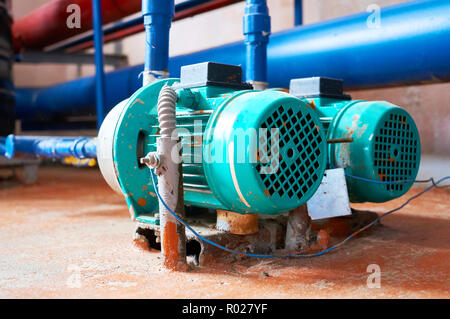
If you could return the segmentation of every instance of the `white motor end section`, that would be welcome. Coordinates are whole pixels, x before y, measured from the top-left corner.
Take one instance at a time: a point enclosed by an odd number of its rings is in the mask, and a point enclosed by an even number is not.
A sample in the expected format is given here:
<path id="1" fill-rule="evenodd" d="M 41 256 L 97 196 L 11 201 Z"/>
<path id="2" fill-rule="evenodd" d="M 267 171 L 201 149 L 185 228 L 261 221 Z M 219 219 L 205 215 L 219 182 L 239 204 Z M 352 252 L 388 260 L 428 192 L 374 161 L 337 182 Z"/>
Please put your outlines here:
<path id="1" fill-rule="evenodd" d="M 108 185 L 117 193 L 122 194 L 122 193 L 115 167 L 113 153 L 115 130 L 120 117 L 129 99 L 127 99 L 115 106 L 108 114 L 105 118 L 99 131 L 98 138 L 97 154 L 98 164 L 101 172 Z"/>

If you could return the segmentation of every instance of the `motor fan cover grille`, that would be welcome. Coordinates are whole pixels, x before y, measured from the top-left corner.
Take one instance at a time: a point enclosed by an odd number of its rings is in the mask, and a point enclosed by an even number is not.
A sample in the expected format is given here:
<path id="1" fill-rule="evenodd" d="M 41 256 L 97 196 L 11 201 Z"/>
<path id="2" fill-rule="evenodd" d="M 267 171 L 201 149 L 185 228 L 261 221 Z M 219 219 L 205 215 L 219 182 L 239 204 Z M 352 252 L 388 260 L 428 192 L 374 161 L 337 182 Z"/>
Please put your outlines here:
<path id="1" fill-rule="evenodd" d="M 262 182 L 265 188 L 266 195 L 288 200 L 299 200 L 304 202 L 312 196 L 321 180 L 326 162 L 326 140 L 324 136 L 323 129 L 317 117 L 309 107 L 302 107 L 280 106 L 262 122 L 261 128 L 266 130 L 266 137 L 260 135 L 260 147 L 263 151 L 256 169 L 259 173 Z M 260 169 L 272 163 L 271 157 L 279 155 L 278 167 L 272 173 L 266 174 Z M 278 129 L 278 146 L 275 135 L 271 134 L 272 129 Z"/>
<path id="2" fill-rule="evenodd" d="M 403 112 L 393 111 L 387 114 L 381 119 L 379 127 L 375 137 L 375 141 L 373 147 L 373 164 L 377 174 L 378 180 L 388 182 L 411 181 L 410 183 L 390 183 L 383 186 L 388 191 L 401 193 L 409 188 L 417 174 L 419 159 L 420 161 L 420 141 L 417 129 L 411 117 Z"/>

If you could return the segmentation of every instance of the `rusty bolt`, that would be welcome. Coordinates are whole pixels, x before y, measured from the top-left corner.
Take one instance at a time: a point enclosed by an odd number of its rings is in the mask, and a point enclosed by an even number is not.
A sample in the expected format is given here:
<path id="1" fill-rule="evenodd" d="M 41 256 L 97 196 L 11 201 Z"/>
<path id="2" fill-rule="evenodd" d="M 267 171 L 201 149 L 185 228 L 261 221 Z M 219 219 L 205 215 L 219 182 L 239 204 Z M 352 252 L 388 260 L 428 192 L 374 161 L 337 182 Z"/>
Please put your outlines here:
<path id="1" fill-rule="evenodd" d="M 155 152 L 149 152 L 145 157 L 140 159 L 140 163 L 142 164 L 146 164 L 148 167 L 153 168 L 159 168 L 161 163 L 160 164 L 160 159 L 159 155 Z"/>

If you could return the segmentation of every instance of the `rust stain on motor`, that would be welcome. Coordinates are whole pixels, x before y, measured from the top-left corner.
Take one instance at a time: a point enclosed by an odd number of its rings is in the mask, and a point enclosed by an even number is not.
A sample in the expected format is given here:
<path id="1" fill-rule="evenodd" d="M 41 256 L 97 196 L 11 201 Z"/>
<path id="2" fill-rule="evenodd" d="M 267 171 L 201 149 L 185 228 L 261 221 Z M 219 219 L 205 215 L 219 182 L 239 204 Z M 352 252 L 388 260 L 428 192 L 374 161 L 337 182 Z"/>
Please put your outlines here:
<path id="1" fill-rule="evenodd" d="M 147 205 L 147 202 L 145 198 L 139 198 L 137 202 L 139 206 L 143 207 Z"/>

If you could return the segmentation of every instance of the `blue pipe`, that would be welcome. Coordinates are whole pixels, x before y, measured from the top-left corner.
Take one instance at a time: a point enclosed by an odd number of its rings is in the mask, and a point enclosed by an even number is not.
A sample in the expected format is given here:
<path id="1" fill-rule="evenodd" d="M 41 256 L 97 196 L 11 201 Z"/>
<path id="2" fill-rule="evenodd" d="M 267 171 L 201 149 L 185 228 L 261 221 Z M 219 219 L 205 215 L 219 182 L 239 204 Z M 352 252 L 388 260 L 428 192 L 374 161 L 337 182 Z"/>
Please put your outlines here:
<path id="1" fill-rule="evenodd" d="M 6 150 L 5 147 L 5 142 L 6 138 L 2 137 L 0 137 L 0 156 L 4 156 Z"/>
<path id="2" fill-rule="evenodd" d="M 302 25 L 303 23 L 303 0 L 295 0 L 294 7 L 294 25 L 297 26 Z"/>
<path id="3" fill-rule="evenodd" d="M 144 20 L 143 16 L 138 16 L 140 17 L 133 18 L 126 21 L 116 23 L 103 29 L 103 34 L 106 35 L 112 34 L 135 26 L 144 24 Z M 49 51 L 52 52 L 62 51 L 67 49 L 93 40 L 93 34 L 90 34 L 63 44 Z M 179 12 L 190 9 L 195 7 L 216 0 L 187 0 L 182 2 L 175 5 L 175 12 Z"/>
<path id="4" fill-rule="evenodd" d="M 267 83 L 267 45 L 269 41 L 269 37 L 271 30 L 271 23 L 266 0 L 246 0 L 245 14 L 243 21 L 243 32 L 245 37 L 246 53 L 246 69 L 245 73 L 247 82 L 254 83 Z"/>
<path id="5" fill-rule="evenodd" d="M 5 157 L 10 158 L 15 157 L 17 153 L 22 153 L 40 157 L 41 156 L 50 158 L 61 159 L 70 156 L 82 159 L 85 158 L 96 158 L 97 154 L 97 142 L 95 138 L 77 137 L 54 137 L 32 136 L 16 136 L 12 134 L 6 138 L 5 145 Z"/>
<path id="6" fill-rule="evenodd" d="M 171 25 L 171 21 L 174 15 L 174 0 L 142 0 L 142 14 L 144 18 L 144 23 L 146 36 L 144 74 L 155 72 L 168 72 L 169 51 L 169 34 Z"/>
<path id="7" fill-rule="evenodd" d="M 450 9 L 450 1 L 413 1 L 381 9 L 381 29 L 369 29 L 366 23 L 370 13 L 363 13 L 309 25 L 301 26 L 272 35 L 268 47 L 268 81 L 271 87 L 288 87 L 290 79 L 295 78 L 315 76 L 324 76 L 343 79 L 346 89 L 450 81 L 450 19 L 448 13 Z M 46 88 L 16 89 L 16 110 L 18 119 L 50 118 L 55 115 L 80 114 L 94 113 L 95 108 L 94 81 L 92 77 L 88 77 Z M 194 53 L 170 58 L 169 70 L 173 77 L 179 76 L 180 66 L 207 61 L 212 61 L 245 66 L 245 46 L 242 41 Z M 106 101 L 107 110 L 129 96 L 142 86 L 138 76 L 142 70 L 141 65 L 109 73 L 106 77 Z"/>
<path id="8" fill-rule="evenodd" d="M 92 11 L 93 16 L 94 42 L 95 54 L 96 76 L 96 102 L 97 128 L 99 129 L 105 117 L 105 80 L 104 65 L 103 48 L 102 13 L 101 4 L 101 0 L 92 0 L 93 12 Z"/>
<path id="9" fill-rule="evenodd" d="M 47 88 L 16 89 L 16 115 L 18 119 L 40 120 L 44 121 L 57 117 L 76 115 L 95 115 L 95 77 L 86 77 L 63 83 Z M 106 90 L 105 99 L 106 113 L 120 101 L 131 96 L 134 92 L 142 86 L 142 81 L 139 80 L 139 76 L 143 69 L 143 65 L 140 65 L 108 73 L 105 78 L 105 84 Z"/>

